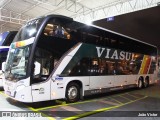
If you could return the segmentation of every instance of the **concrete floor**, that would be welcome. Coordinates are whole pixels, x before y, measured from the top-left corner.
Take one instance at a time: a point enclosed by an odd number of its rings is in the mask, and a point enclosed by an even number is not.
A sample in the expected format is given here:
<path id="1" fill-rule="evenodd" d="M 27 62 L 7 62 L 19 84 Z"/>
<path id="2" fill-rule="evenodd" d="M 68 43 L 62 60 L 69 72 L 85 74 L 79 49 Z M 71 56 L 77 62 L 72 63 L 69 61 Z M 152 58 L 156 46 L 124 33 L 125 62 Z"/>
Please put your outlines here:
<path id="1" fill-rule="evenodd" d="M 75 103 L 66 104 L 64 101 L 50 101 L 42 102 L 34 104 L 27 104 L 18 102 L 11 99 L 4 95 L 3 91 L 0 91 L 0 111 L 3 111 L 3 112 L 8 111 L 14 112 L 19 110 L 21 114 L 25 112 L 28 113 L 28 112 L 37 113 L 45 117 L 1 117 L 0 118 L 0 120 L 19 120 L 17 119 L 24 120 L 47 120 L 62 119 L 71 120 L 74 118 L 70 116 L 74 116 L 75 119 L 76 118 L 87 120 L 159 120 L 160 118 L 160 117 L 135 117 L 136 115 L 138 116 L 139 112 L 132 112 L 135 111 L 147 111 L 145 110 L 154 111 L 160 111 L 160 81 L 158 81 L 158 83 L 145 89 L 137 90 L 138 89 L 133 89 L 125 90 L 118 92 L 107 93 L 102 95 L 97 95 L 89 97 L 87 97 L 82 101 Z M 0 116 L 2 116 L 2 112 L 0 113 Z"/>
<path id="2" fill-rule="evenodd" d="M 160 120 L 160 85 L 160 81 L 159 81 L 153 86 L 148 87 L 150 88 L 138 90 L 134 89 L 128 92 L 131 94 L 136 94 L 146 96 L 146 98 L 137 101 L 120 107 L 118 108 L 113 109 L 109 111 L 102 112 L 86 117 L 79 119 L 82 120 Z M 159 117 L 153 117 L 146 116 L 148 115 L 150 115 L 146 113 L 154 113 L 156 115 L 156 113 Z M 145 116 L 147 117 L 138 117 L 139 113 L 143 113 L 147 115 Z M 138 115 L 137 116 L 137 117 L 134 116 Z"/>

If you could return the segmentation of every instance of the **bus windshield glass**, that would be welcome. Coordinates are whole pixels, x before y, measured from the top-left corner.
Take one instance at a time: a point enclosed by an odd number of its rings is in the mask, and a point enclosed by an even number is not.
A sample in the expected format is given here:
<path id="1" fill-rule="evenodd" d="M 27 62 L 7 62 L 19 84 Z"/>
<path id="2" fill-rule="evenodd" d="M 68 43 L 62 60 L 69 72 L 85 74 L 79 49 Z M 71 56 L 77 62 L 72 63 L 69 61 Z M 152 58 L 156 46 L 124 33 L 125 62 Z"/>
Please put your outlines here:
<path id="1" fill-rule="evenodd" d="M 4 32 L 0 34 L 0 46 L 2 46 L 6 38 L 9 33 L 10 32 Z"/>
<path id="2" fill-rule="evenodd" d="M 0 71 L 2 68 L 2 61 L 3 63 L 6 59 L 8 51 L 1 51 L 1 48 L 0 51 Z"/>
<path id="3" fill-rule="evenodd" d="M 29 39 L 36 36 L 38 30 L 43 20 L 43 18 L 38 18 L 40 19 L 37 19 L 30 21 L 23 26 L 20 30 L 15 37 L 13 42 L 21 41 L 24 40 Z"/>
<path id="4" fill-rule="evenodd" d="M 36 35 L 43 20 L 43 18 L 39 18 L 28 22 L 22 27 L 15 37 L 11 45 L 10 46 L 10 50 L 8 54 L 8 56 L 6 62 L 5 74 L 5 78 L 12 80 L 16 80 L 21 79 L 26 77 L 27 73 L 27 69 L 29 56 L 31 49 L 33 43 Z"/>
<path id="5" fill-rule="evenodd" d="M 29 55 L 29 54 L 32 44 L 24 46 L 23 47 L 11 48 L 9 52 L 9 56 L 8 57 L 5 72 L 6 70 L 5 75 L 6 78 L 8 78 L 9 76 L 10 80 L 15 79 L 17 79 L 25 77 L 27 73 L 26 71 L 27 69 L 26 67 L 28 63 Z"/>

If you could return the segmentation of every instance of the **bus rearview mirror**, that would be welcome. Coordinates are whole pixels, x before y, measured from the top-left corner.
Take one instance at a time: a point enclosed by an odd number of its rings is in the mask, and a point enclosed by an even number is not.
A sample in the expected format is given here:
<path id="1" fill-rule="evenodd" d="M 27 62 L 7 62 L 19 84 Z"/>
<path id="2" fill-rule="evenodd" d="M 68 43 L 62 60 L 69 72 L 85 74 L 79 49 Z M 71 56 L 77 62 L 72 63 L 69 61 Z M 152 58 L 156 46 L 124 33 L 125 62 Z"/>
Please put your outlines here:
<path id="1" fill-rule="evenodd" d="M 2 62 L 2 72 L 4 72 L 6 67 L 6 62 Z"/>
<path id="2" fill-rule="evenodd" d="M 35 66 L 34 71 L 34 75 L 39 75 L 40 73 L 41 64 L 39 62 L 35 61 L 34 64 Z"/>

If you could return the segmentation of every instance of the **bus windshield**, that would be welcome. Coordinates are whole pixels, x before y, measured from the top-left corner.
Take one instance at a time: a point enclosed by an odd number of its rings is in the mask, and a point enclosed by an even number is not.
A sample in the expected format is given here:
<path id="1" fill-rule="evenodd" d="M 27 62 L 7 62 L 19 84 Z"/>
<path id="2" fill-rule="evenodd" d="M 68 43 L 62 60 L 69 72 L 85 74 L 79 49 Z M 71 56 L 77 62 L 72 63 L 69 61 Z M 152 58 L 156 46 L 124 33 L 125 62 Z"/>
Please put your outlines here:
<path id="1" fill-rule="evenodd" d="M 0 46 L 2 46 L 6 38 L 9 33 L 10 32 L 4 32 L 0 34 Z"/>
<path id="2" fill-rule="evenodd" d="M 18 79 L 26 76 L 27 72 L 26 73 L 27 68 L 26 67 L 28 63 L 30 49 L 31 49 L 32 44 L 24 46 L 23 47 L 11 48 L 9 52 L 9 55 L 7 60 L 5 76 L 6 78 L 10 78 L 10 80 L 14 79 Z"/>
<path id="3" fill-rule="evenodd" d="M 10 49 L 6 63 L 5 77 L 11 80 L 14 79 L 14 80 L 16 79 L 17 80 L 21 78 L 25 78 L 27 74 L 27 69 L 29 56 L 31 49 L 33 43 L 36 35 L 43 19 L 41 18 L 39 19 L 37 19 L 30 21 L 23 26 L 17 34 L 14 39 L 12 44 L 10 45 Z"/>

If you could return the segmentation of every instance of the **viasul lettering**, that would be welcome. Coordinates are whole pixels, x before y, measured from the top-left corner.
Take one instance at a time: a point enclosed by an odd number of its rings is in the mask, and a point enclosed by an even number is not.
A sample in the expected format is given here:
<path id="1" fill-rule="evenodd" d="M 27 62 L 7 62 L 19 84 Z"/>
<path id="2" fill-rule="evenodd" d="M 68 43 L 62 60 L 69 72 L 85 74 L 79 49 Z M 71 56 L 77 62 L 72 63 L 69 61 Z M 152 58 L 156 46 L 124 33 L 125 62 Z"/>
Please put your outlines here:
<path id="1" fill-rule="evenodd" d="M 103 58 L 113 59 L 128 60 L 134 60 L 134 53 L 122 51 L 120 51 L 113 49 L 101 47 L 96 47 L 97 52 L 97 56 L 102 58 L 105 57 Z"/>

